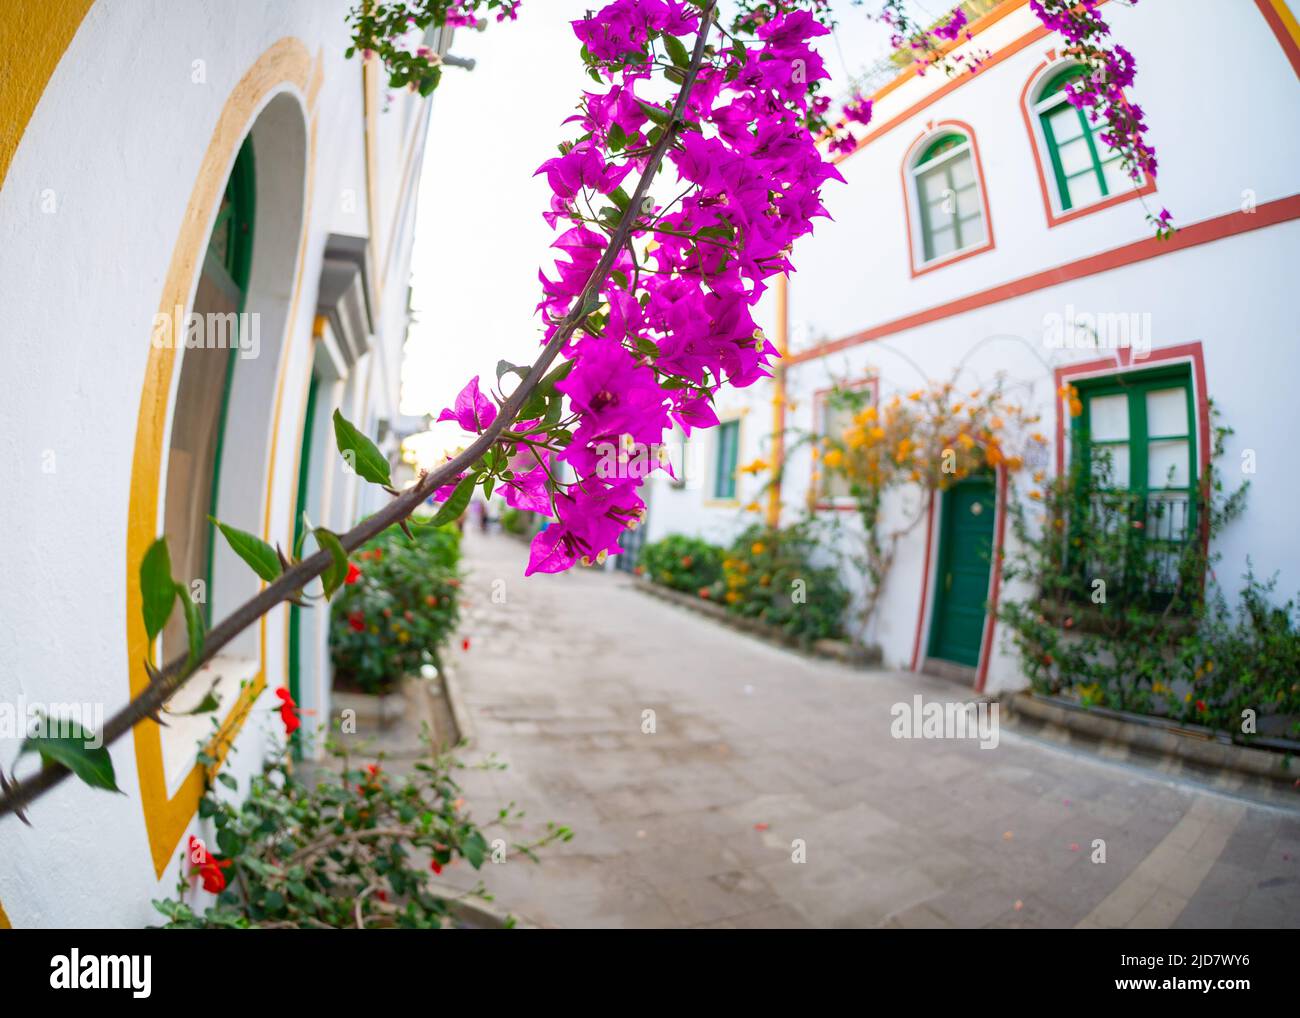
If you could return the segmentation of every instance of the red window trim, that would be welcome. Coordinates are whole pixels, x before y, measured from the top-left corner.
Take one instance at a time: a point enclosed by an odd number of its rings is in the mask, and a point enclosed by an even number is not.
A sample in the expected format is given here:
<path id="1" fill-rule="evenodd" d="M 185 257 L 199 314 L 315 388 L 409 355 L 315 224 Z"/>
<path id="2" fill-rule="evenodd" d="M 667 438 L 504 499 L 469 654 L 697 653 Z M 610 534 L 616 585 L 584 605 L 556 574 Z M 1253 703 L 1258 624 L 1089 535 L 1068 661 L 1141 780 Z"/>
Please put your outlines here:
<path id="1" fill-rule="evenodd" d="M 1209 482 L 1212 456 L 1209 400 L 1202 342 L 1194 341 L 1149 351 L 1145 357 L 1135 360 L 1131 348 L 1119 348 L 1114 355 L 1090 361 L 1061 366 L 1055 370 L 1055 386 L 1058 391 L 1072 382 L 1182 362 L 1190 365 L 1196 412 L 1199 470 L 1198 483 L 1203 498 L 1209 494 L 1204 488 Z M 1055 452 L 1057 475 L 1066 469 L 1066 432 L 1070 418 L 1065 401 L 1057 394 L 1054 398 L 1056 410 Z M 1209 513 L 1200 513 L 1200 536 L 1203 547 L 1209 544 Z"/>
<path id="2" fill-rule="evenodd" d="M 1122 194 L 1110 196 L 1101 201 L 1066 211 L 1058 210 L 1052 188 L 1044 169 L 1042 145 L 1043 140 L 1035 125 L 1036 114 L 1031 107 L 1030 95 L 1037 84 L 1060 67 L 1073 61 L 1057 58 L 1056 50 L 1047 50 L 1046 59 L 1037 66 L 1025 82 L 1020 95 L 1020 107 L 1024 124 L 1027 132 L 1047 222 L 1049 229 L 1154 193 L 1156 189 L 1156 179 L 1150 176 L 1141 187 L 1131 189 Z"/>

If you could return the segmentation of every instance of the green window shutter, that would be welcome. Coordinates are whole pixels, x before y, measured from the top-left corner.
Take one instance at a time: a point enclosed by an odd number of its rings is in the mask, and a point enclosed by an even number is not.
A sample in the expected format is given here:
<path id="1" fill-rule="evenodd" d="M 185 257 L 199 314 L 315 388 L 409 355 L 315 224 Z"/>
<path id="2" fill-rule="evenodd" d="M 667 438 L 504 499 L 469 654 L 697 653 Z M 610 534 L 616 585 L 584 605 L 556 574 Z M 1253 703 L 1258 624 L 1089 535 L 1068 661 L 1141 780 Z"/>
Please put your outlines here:
<path id="1" fill-rule="evenodd" d="M 713 498 L 732 500 L 736 493 L 736 474 L 738 453 L 739 421 L 732 420 L 720 424 L 717 433 L 717 445 L 713 491 Z"/>

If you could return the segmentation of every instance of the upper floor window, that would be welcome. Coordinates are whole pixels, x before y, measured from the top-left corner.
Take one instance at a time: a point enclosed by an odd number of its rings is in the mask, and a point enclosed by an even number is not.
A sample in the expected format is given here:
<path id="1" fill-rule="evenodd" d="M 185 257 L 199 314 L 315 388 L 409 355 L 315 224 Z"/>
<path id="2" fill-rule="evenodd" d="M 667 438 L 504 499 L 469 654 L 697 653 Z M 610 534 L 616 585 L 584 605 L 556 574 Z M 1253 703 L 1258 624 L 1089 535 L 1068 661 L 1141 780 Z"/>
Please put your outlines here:
<path id="1" fill-rule="evenodd" d="M 983 208 L 980 182 L 977 174 L 972 142 L 966 134 L 951 130 L 930 141 L 913 161 L 911 170 L 919 219 L 919 244 L 922 263 L 936 262 L 956 253 L 987 243 L 988 235 Z"/>
<path id="2" fill-rule="evenodd" d="M 1105 120 L 1091 123 L 1087 114 L 1067 101 L 1067 85 L 1085 74 L 1083 67 L 1070 66 L 1048 77 L 1034 106 L 1055 182 L 1056 200 L 1062 212 L 1094 204 L 1134 188 L 1135 182 L 1123 167 L 1120 153 L 1105 142 L 1101 136 L 1106 132 Z"/>

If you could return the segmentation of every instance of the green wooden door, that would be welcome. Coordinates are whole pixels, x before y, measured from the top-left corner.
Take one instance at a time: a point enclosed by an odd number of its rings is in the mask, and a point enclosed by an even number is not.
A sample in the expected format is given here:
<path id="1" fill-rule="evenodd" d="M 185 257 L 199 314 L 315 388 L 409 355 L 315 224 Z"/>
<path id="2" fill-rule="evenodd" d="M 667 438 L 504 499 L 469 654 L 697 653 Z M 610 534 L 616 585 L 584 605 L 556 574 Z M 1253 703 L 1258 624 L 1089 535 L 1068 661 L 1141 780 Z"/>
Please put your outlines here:
<path id="1" fill-rule="evenodd" d="M 958 483 L 942 495 L 938 566 L 929 645 L 929 656 L 973 667 L 978 665 L 985 620 L 985 606 L 988 595 L 996 503 L 992 478 L 973 478 Z"/>

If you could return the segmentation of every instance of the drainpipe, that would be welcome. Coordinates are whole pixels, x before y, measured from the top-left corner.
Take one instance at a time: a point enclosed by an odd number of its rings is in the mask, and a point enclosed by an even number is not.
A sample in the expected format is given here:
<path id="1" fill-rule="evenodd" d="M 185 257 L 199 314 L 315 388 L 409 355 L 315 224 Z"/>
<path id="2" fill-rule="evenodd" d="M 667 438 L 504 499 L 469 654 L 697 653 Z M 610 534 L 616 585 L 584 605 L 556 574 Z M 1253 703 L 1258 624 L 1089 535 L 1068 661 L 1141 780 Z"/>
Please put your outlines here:
<path id="1" fill-rule="evenodd" d="M 786 370 L 785 361 L 788 351 L 788 282 L 788 276 L 784 274 L 777 279 L 775 286 L 776 316 L 776 331 L 775 342 L 780 358 L 774 369 L 773 376 L 771 454 L 772 477 L 768 495 L 767 520 L 768 526 L 774 529 L 780 526 L 781 506 L 781 476 L 783 468 L 785 448 L 784 438 L 786 401 Z"/>

